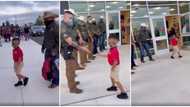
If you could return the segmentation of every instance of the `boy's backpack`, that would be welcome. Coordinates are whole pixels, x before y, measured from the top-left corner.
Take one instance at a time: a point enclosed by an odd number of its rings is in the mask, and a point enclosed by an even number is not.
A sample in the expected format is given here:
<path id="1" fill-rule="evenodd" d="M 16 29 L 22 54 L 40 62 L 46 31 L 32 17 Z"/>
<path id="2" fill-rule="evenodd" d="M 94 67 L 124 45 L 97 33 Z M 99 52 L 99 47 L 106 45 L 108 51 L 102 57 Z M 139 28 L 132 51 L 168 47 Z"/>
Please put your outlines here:
<path id="1" fill-rule="evenodd" d="M 45 60 L 42 67 L 42 77 L 46 80 L 51 80 L 52 76 L 51 78 L 51 58 L 49 58 L 45 59 Z"/>

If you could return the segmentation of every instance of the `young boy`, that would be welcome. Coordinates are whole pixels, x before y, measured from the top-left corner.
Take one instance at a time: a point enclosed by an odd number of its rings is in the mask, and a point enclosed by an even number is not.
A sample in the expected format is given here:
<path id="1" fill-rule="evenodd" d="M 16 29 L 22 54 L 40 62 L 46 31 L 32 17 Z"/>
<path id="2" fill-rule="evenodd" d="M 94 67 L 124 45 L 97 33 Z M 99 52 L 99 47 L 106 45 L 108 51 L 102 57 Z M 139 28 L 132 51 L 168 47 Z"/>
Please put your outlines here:
<path id="1" fill-rule="evenodd" d="M 119 95 L 116 96 L 120 99 L 127 99 L 128 97 L 128 96 L 124 88 L 119 79 L 119 65 L 120 63 L 119 52 L 117 48 L 118 39 L 113 35 L 110 35 L 108 39 L 108 43 L 110 47 L 109 51 L 107 55 L 99 54 L 101 56 L 107 57 L 108 61 L 109 65 L 110 63 L 111 69 L 110 77 L 112 84 L 112 86 L 108 88 L 107 87 L 107 91 L 117 91 L 117 89 L 118 87 L 121 92 Z"/>
<path id="2" fill-rule="evenodd" d="M 14 67 L 14 70 L 18 79 L 18 82 L 15 84 L 13 85 L 16 87 L 24 85 L 25 86 L 27 85 L 29 78 L 25 76 L 24 76 L 21 74 L 23 66 L 23 53 L 20 47 L 19 48 L 20 40 L 19 38 L 13 38 L 12 42 L 13 52 Z"/>
<path id="3" fill-rule="evenodd" d="M 171 58 L 174 59 L 174 55 L 177 53 L 179 58 L 181 58 L 182 57 L 180 53 L 180 50 L 178 45 L 179 43 L 178 42 L 178 38 L 174 35 L 173 35 L 170 41 L 170 43 L 172 47 L 173 51 L 172 50 Z"/>

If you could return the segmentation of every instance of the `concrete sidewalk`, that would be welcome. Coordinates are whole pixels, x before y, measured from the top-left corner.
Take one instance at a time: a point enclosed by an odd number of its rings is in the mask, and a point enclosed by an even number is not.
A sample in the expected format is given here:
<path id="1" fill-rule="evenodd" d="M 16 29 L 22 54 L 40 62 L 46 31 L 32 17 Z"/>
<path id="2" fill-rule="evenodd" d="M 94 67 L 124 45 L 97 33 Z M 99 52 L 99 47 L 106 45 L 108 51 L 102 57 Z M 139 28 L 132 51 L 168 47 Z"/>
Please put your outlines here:
<path id="1" fill-rule="evenodd" d="M 58 105 L 59 103 L 59 92 L 58 88 L 54 89 L 49 89 L 47 88 L 50 83 L 46 81 L 44 81 L 41 75 L 41 69 L 43 62 L 43 55 L 41 52 L 41 46 L 31 40 L 27 41 L 21 41 L 21 45 L 19 46 L 23 49 L 24 55 L 24 68 L 23 70 L 26 75 L 30 78 L 28 86 L 24 87 L 17 87 L 19 88 L 14 87 L 14 83 L 18 82 L 13 69 L 12 50 L 12 48 L 10 43 L 3 43 L 3 47 L 0 47 L 0 82 L 1 86 L 0 91 L 0 105 Z"/>
<path id="2" fill-rule="evenodd" d="M 130 99 L 126 100 L 121 100 L 116 98 L 116 95 L 118 92 L 117 93 L 113 92 L 107 92 L 106 89 L 107 87 L 111 86 L 111 83 L 109 79 L 110 67 L 107 63 L 107 58 L 97 57 L 96 60 L 95 60 L 88 64 L 87 65 L 86 69 L 82 71 L 77 71 L 77 80 L 79 80 L 81 84 L 80 83 L 79 88 L 83 89 L 84 92 L 81 94 L 73 94 L 69 93 L 69 91 L 67 87 L 67 81 L 65 75 L 65 67 L 63 62 L 62 68 L 61 66 L 63 73 L 62 71 L 61 82 L 61 88 L 60 86 L 61 92 L 61 104 L 64 105 L 130 105 Z M 129 73 L 130 65 L 130 61 L 129 57 L 130 53 L 129 46 L 123 45 L 125 46 L 120 47 L 121 60 L 120 71 L 120 78 L 124 85 L 127 89 L 127 91 L 130 96 L 130 71 Z M 62 62 L 64 61 L 62 60 L 61 60 Z"/>
<path id="3" fill-rule="evenodd" d="M 170 59 L 170 54 L 162 55 L 158 57 L 158 56 L 155 57 L 155 61 L 154 62 L 150 62 L 148 61 L 144 64 L 138 64 L 139 66 L 135 72 L 136 72 L 132 77 L 132 87 L 132 91 L 131 89 L 132 95 L 132 105 L 184 105 L 189 105 L 190 103 L 190 84 L 189 86 L 190 78 L 190 70 L 189 72 L 190 64 L 190 51 L 182 51 L 183 58 L 180 59 L 176 57 L 176 59 Z"/>

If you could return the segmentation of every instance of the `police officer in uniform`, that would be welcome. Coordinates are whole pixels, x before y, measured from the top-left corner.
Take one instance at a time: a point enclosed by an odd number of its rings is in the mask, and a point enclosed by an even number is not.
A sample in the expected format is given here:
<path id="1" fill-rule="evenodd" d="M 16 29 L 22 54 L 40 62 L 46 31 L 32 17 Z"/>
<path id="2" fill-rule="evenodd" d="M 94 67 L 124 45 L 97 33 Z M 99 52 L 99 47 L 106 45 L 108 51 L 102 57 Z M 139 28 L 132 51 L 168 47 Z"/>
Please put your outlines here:
<path id="1" fill-rule="evenodd" d="M 75 71 L 77 68 L 77 60 L 74 55 L 75 54 L 76 54 L 74 50 L 80 50 L 84 51 L 88 53 L 92 53 L 85 47 L 80 46 L 77 42 L 77 32 L 76 27 L 72 26 L 74 25 L 73 19 L 74 21 L 75 12 L 71 9 L 64 11 L 63 20 L 61 24 L 61 53 L 64 59 L 65 59 L 66 67 L 66 75 L 68 83 L 68 86 L 71 93 L 82 93 L 82 90 L 78 88 L 75 80 Z"/>
<path id="2" fill-rule="evenodd" d="M 92 23 L 91 27 L 92 31 L 91 29 L 93 37 L 93 54 L 97 54 L 98 52 L 98 40 L 100 35 L 100 31 L 96 22 L 96 19 L 94 18 L 92 18 Z"/>
<path id="3" fill-rule="evenodd" d="M 82 47 L 83 46 L 87 47 L 88 46 L 87 43 L 88 45 L 88 40 L 89 36 L 88 35 L 87 26 L 85 21 L 85 17 L 83 16 L 81 16 L 77 19 L 79 19 L 78 22 L 77 26 L 78 24 L 77 28 L 82 38 L 82 41 L 79 41 L 79 43 Z M 88 60 L 88 56 L 86 52 L 82 51 L 78 51 L 80 52 L 80 63 L 82 66 L 86 66 L 86 62 L 87 63 L 91 62 Z"/>
<path id="4" fill-rule="evenodd" d="M 93 54 L 93 47 L 94 49 L 93 43 L 94 39 L 93 41 L 93 25 L 92 21 L 93 17 L 91 16 L 87 16 L 87 28 L 89 36 L 88 43 L 88 48 Z M 92 54 L 89 54 L 88 57 L 90 60 L 94 60 L 95 58 L 96 57 Z"/>
<path id="5" fill-rule="evenodd" d="M 106 26 L 103 16 L 101 16 L 99 21 L 98 24 L 99 30 L 100 28 L 100 34 L 101 32 L 99 39 L 99 48 L 101 52 L 105 50 L 106 48 L 105 47 L 106 33 Z"/>

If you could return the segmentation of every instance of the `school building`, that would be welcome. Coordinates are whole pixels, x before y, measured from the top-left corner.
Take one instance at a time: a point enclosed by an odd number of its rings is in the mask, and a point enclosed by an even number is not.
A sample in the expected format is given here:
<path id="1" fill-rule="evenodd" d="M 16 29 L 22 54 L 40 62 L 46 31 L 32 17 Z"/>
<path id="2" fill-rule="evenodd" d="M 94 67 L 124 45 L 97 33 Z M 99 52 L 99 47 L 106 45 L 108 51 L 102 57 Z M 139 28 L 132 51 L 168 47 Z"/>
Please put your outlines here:
<path id="1" fill-rule="evenodd" d="M 188 1 L 132 1 L 131 4 L 131 22 L 132 26 L 131 29 L 132 39 L 136 35 L 140 27 L 141 23 L 146 23 L 146 24 L 151 32 L 152 39 L 150 42 L 152 49 L 151 49 L 154 54 L 157 55 L 168 53 L 169 53 L 170 48 L 168 38 L 169 40 L 169 36 L 168 32 L 174 29 L 177 35 L 179 35 L 181 39 L 181 43 L 183 47 L 187 47 L 190 46 L 190 2 Z"/>
<path id="2" fill-rule="evenodd" d="M 74 9 L 78 16 L 84 16 L 86 17 L 90 15 L 91 16 L 95 18 L 97 22 L 99 21 L 100 17 L 103 17 L 105 19 L 106 27 L 106 32 L 107 38 L 110 34 L 114 34 L 117 35 L 120 40 L 120 45 L 127 44 L 131 43 L 130 42 L 130 10 L 129 12 L 130 6 L 130 2 L 128 1 L 61 1 L 61 14 L 65 13 L 64 12 L 64 9 L 68 9 L 69 8 Z"/>

